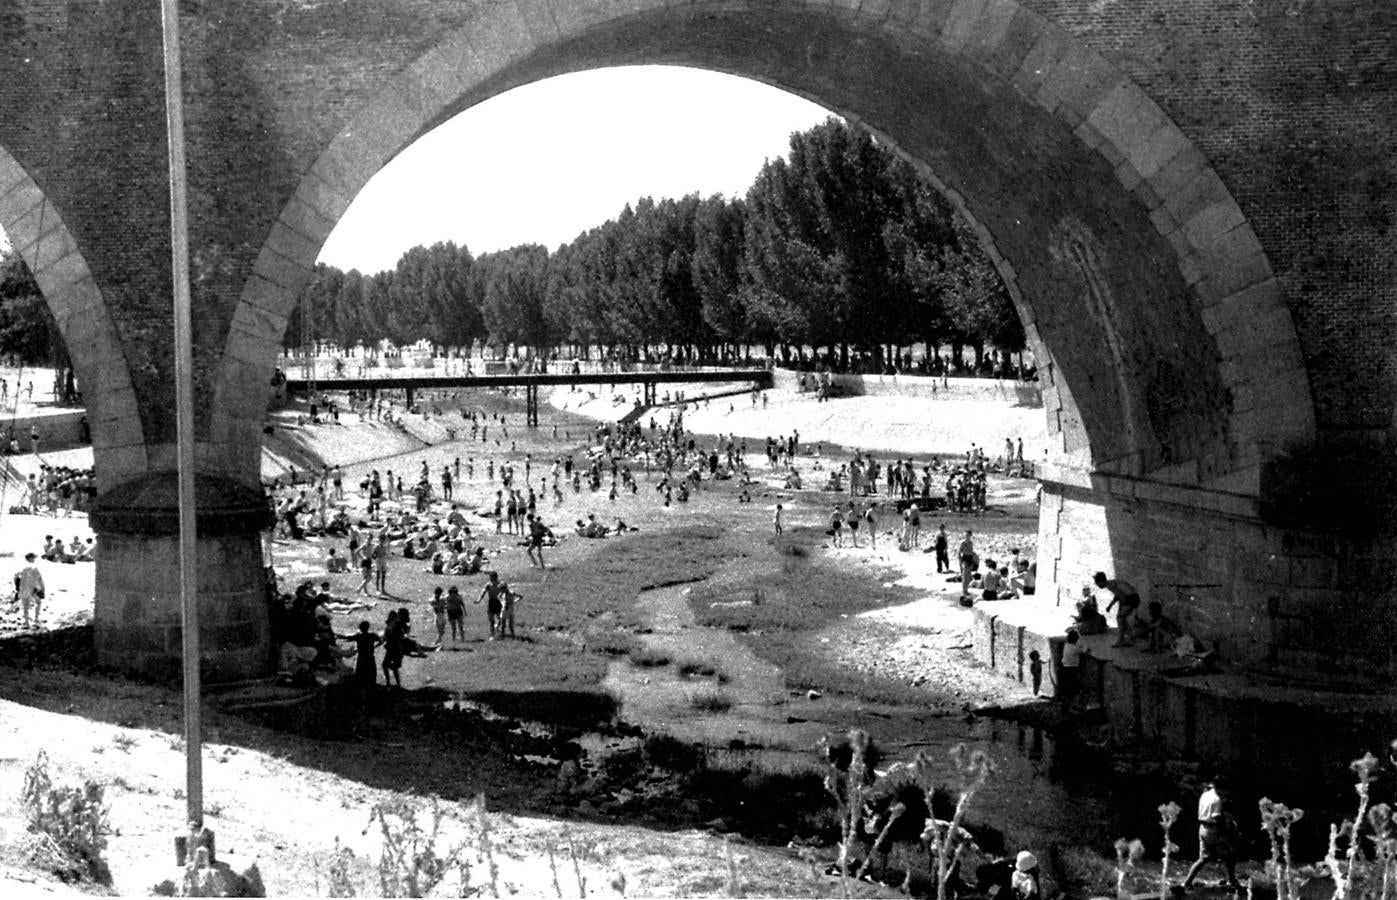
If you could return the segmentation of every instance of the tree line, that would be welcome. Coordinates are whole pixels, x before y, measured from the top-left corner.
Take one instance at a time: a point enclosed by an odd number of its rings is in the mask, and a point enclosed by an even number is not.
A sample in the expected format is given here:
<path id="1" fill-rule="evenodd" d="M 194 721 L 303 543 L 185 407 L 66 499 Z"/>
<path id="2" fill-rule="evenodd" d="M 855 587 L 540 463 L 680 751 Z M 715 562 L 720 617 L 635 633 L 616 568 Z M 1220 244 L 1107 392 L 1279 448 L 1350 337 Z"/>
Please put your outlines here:
<path id="1" fill-rule="evenodd" d="M 297 348 L 306 336 L 345 347 L 387 340 L 400 345 L 426 340 L 440 347 L 524 348 L 544 358 L 564 349 L 585 357 L 598 348 L 613 358 L 634 359 L 650 351 L 688 361 L 733 360 L 755 345 L 789 360 L 814 354 L 834 366 L 896 364 L 914 344 L 923 344 L 929 357 L 948 345 L 957 360 L 968 346 L 979 363 L 987 346 L 1007 354 L 1024 349 L 1023 327 L 1002 283 L 968 225 L 913 168 L 860 129 L 834 119 L 791 137 L 788 157 L 765 162 L 744 198 L 642 199 L 553 252 L 535 243 L 478 255 L 449 242 L 407 250 L 394 269 L 370 276 L 319 263 L 286 330 L 285 347 Z"/>
<path id="2" fill-rule="evenodd" d="M 0 249 L 0 361 L 13 365 L 52 367 L 55 371 L 54 394 L 61 402 L 76 402 L 77 387 L 68 352 L 51 312 L 30 270 L 19 254 L 7 247 Z"/>
<path id="3" fill-rule="evenodd" d="M 745 196 L 640 200 L 553 252 L 534 243 L 478 255 L 448 242 L 409 249 L 392 270 L 370 275 L 318 264 L 284 333 L 288 350 L 310 338 L 339 345 L 430 342 L 442 348 L 523 348 L 544 357 L 565 349 L 584 357 L 599 349 L 615 359 L 635 359 L 648 352 L 693 362 L 740 359 L 754 346 L 789 360 L 814 353 L 831 366 L 883 366 L 900 362 L 915 343 L 931 357 L 947 346 L 956 361 L 971 347 L 978 363 L 987 347 L 1009 354 L 1024 349 L 1024 330 L 1001 281 L 968 226 L 912 167 L 860 129 L 833 118 L 791 138 L 788 156 L 764 163 Z M 18 254 L 0 250 L 0 355 L 70 371 L 67 353 L 33 277 Z"/>

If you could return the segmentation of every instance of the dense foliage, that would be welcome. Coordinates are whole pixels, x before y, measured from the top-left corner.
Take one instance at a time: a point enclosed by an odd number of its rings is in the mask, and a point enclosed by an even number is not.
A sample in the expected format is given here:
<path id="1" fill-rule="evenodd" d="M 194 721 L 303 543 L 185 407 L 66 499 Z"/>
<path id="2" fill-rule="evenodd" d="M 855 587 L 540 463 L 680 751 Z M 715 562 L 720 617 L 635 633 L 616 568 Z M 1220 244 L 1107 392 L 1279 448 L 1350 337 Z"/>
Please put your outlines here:
<path id="1" fill-rule="evenodd" d="M 744 198 L 642 199 L 554 252 L 533 244 L 478 256 L 449 242 L 411 249 L 391 271 L 368 276 L 319 265 L 286 332 L 286 346 L 299 346 L 307 336 L 345 346 L 387 338 L 399 344 L 425 340 L 442 347 L 526 347 L 544 355 L 566 345 L 583 352 L 600 346 L 624 358 L 654 347 L 687 359 L 732 358 L 753 344 L 790 354 L 817 347 L 833 362 L 848 363 L 851 351 L 879 364 L 914 343 L 1017 351 L 1023 349 L 1023 328 L 1001 282 L 969 228 L 913 168 L 861 130 L 834 119 L 791 138 L 789 156 L 765 164 Z M 305 328 L 300 317 L 308 307 L 312 318 Z"/>
<path id="2" fill-rule="evenodd" d="M 53 367 L 55 371 L 55 395 L 66 402 L 76 401 L 76 385 L 68 353 L 52 315 L 29 268 L 18 254 L 7 248 L 0 248 L 0 357 L 9 362 Z"/>

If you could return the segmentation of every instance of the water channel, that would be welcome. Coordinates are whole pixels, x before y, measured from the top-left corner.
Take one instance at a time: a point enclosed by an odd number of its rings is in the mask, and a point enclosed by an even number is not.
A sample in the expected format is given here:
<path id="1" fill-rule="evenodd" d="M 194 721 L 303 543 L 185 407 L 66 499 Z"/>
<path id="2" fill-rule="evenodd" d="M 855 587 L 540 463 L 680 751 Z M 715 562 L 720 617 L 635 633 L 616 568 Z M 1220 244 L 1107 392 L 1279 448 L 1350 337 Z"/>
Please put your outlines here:
<path id="1" fill-rule="evenodd" d="M 996 767 L 988 786 L 975 796 L 970 819 L 1003 830 L 1012 847 L 1086 846 L 1109 856 L 1113 840 L 1124 835 L 1151 838 L 1157 831 L 1154 808 L 1171 797 L 1133 796 L 1113 803 L 1118 791 L 1108 758 L 1078 742 L 1061 741 L 1040 727 L 978 716 L 929 715 L 926 709 L 869 704 L 843 697 L 788 691 L 778 668 L 758 657 L 730 630 L 698 626 L 688 602 L 689 586 L 675 586 L 642 592 L 638 603 L 651 632 L 640 636 L 649 651 L 678 660 L 701 658 L 711 661 L 727 678 L 719 688 L 713 680 L 681 676 L 676 665 L 641 668 L 623 659 L 613 662 L 603 686 L 621 700 L 621 717 L 651 732 L 662 732 L 733 758 L 745 757 L 777 772 L 818 768 L 816 748 L 822 736 L 863 728 L 881 745 L 888 760 L 910 760 L 921 749 L 937 768 L 938 783 L 954 786 L 957 778 L 950 752 L 958 743 L 988 751 Z M 733 703 L 726 711 L 705 711 L 689 701 L 694 694 L 719 691 Z M 1155 833 L 1140 832 L 1152 823 Z"/>

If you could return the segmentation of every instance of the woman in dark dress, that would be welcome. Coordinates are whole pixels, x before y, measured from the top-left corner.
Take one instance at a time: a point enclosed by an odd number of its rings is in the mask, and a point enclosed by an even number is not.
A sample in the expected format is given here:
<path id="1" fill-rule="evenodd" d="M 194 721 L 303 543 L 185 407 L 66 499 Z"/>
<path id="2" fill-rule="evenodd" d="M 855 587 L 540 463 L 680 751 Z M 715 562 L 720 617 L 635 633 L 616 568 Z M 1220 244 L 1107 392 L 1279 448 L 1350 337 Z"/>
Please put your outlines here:
<path id="1" fill-rule="evenodd" d="M 378 635 L 370 631 L 370 622 L 360 621 L 357 633 L 341 636 L 356 646 L 356 661 L 354 673 L 355 684 L 362 689 L 367 689 L 376 683 L 376 669 L 374 651 L 381 641 Z"/>

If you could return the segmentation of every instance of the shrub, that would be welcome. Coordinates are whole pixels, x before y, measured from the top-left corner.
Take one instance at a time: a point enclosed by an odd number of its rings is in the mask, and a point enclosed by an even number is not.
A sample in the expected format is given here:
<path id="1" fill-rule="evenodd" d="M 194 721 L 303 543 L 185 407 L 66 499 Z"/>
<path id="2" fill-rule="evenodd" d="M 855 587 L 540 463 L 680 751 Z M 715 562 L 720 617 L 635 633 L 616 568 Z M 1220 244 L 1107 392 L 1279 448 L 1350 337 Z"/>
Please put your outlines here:
<path id="1" fill-rule="evenodd" d="M 682 677 L 711 677 L 719 674 L 719 670 L 712 662 L 692 659 L 687 659 L 677 663 L 677 672 Z"/>
<path id="2" fill-rule="evenodd" d="M 646 737 L 642 747 L 644 758 L 650 765 L 676 772 L 689 772 L 699 767 L 702 761 L 702 755 L 699 748 L 667 734 L 654 734 Z"/>
<path id="3" fill-rule="evenodd" d="M 733 704 L 732 698 L 725 693 L 716 691 L 699 691 L 689 696 L 689 704 L 694 710 L 711 713 L 723 713 L 729 711 Z"/>
<path id="4" fill-rule="evenodd" d="M 47 754 L 41 750 L 34 763 L 26 770 L 21 798 L 27 817 L 29 830 L 39 838 L 39 845 L 35 850 L 35 858 L 65 881 L 87 879 L 109 885 L 111 878 L 109 868 L 102 856 L 106 846 L 106 836 L 109 831 L 103 785 L 90 779 L 80 787 L 55 787 L 49 775 Z"/>
<path id="5" fill-rule="evenodd" d="M 666 667 L 671 662 L 671 658 L 666 652 L 650 649 L 641 649 L 630 653 L 628 657 L 631 663 L 639 667 L 650 668 Z"/>

